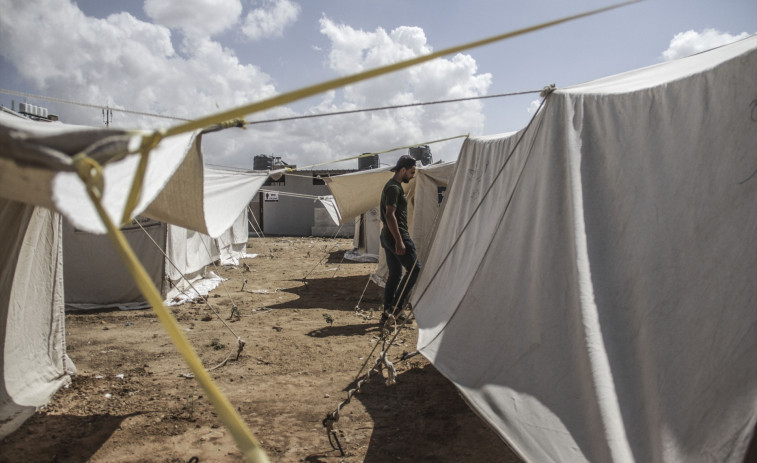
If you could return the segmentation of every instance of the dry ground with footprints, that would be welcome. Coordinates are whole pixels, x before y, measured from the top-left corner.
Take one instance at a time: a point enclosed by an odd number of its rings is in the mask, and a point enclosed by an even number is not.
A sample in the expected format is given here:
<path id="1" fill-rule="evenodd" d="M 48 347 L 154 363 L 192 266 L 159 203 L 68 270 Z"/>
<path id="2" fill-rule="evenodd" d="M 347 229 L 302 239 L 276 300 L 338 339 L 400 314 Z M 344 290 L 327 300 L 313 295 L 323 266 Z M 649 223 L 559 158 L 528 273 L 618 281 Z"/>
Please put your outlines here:
<path id="1" fill-rule="evenodd" d="M 207 298 L 228 327 L 202 302 L 172 307 L 173 313 L 206 366 L 212 376 L 258 438 L 272 462 L 519 462 L 518 458 L 465 403 L 452 384 L 420 355 L 399 362 L 403 353 L 415 351 L 417 330 L 414 324 L 401 331 L 389 353 L 397 372 L 396 384 L 387 387 L 383 378 L 375 374 L 341 411 L 336 430 L 344 455 L 331 445 L 321 421 L 346 398 L 364 364 L 372 365 L 378 350 L 368 357 L 380 337 L 378 322 L 382 291 L 367 279 L 377 264 L 355 263 L 343 259 L 344 252 L 352 248 L 351 239 L 265 237 L 250 239 L 247 252 L 259 257 L 242 260 L 240 266 L 214 270 L 228 280 Z M 243 462 L 234 443 L 151 310 L 117 311 L 70 313 L 66 316 L 67 349 L 78 370 L 71 385 L 55 394 L 50 403 L 0 443 L 0 462 Z M 236 335 L 247 343 L 237 359 Z M 229 320 L 236 305 L 239 319 Z"/>

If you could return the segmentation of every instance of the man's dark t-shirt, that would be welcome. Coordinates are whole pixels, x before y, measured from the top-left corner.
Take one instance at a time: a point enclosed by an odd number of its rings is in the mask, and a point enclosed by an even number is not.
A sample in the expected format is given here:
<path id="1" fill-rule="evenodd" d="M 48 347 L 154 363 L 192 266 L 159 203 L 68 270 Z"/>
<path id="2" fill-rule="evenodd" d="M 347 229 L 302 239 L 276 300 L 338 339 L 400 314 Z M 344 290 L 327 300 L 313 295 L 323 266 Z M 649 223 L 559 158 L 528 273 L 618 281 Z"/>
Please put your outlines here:
<path id="1" fill-rule="evenodd" d="M 388 238 L 393 238 L 388 228 L 386 220 L 386 206 L 392 206 L 396 207 L 395 216 L 397 220 L 399 230 L 402 237 L 410 237 L 407 224 L 407 198 L 401 184 L 393 178 L 386 183 L 382 192 L 380 207 L 381 220 L 383 224 L 382 234 Z"/>

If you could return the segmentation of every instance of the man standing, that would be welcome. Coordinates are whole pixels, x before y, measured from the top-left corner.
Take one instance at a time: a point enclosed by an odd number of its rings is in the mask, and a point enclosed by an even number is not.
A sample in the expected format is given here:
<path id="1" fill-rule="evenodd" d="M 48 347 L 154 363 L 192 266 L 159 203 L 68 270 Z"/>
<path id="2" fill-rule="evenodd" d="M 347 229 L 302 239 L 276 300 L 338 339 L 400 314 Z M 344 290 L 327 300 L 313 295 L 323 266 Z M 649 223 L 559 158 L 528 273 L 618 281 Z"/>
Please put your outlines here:
<path id="1" fill-rule="evenodd" d="M 380 205 L 381 219 L 383 226 L 380 239 L 385 252 L 388 271 L 384 295 L 384 307 L 381 322 L 382 326 L 390 315 L 399 315 L 421 269 L 421 265 L 417 258 L 415 246 L 410 237 L 407 224 L 407 198 L 402 187 L 402 183 L 407 183 L 414 178 L 416 171 L 416 160 L 408 155 L 403 155 L 398 160 L 395 167 L 390 170 L 395 174 L 386 184 L 382 192 Z M 402 273 L 403 266 L 406 272 L 403 278 Z"/>

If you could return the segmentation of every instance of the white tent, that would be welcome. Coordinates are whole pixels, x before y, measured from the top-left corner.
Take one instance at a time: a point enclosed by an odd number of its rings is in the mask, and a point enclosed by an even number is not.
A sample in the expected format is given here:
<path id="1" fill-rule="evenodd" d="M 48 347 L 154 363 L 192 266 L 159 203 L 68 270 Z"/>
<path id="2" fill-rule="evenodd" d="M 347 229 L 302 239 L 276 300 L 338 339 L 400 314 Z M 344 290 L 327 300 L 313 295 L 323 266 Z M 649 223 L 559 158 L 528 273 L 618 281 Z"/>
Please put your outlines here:
<path id="1" fill-rule="evenodd" d="M 239 216 L 232 227 L 215 239 L 207 235 L 181 227 L 145 218 L 138 218 L 139 222 L 120 228 L 126 239 L 151 277 L 153 282 L 169 304 L 176 298 L 192 299 L 198 297 L 191 288 L 199 288 L 198 280 L 205 279 L 207 284 L 202 285 L 204 294 L 219 284 L 220 280 L 214 277 L 213 265 L 238 265 L 239 259 L 245 257 L 248 238 L 246 209 Z M 116 307 L 123 309 L 144 308 L 149 306 L 125 267 L 121 263 L 116 250 L 107 236 L 78 231 L 64 220 L 63 227 L 63 253 L 66 308 L 83 310 Z"/>
<path id="2" fill-rule="evenodd" d="M 381 249 L 380 238 L 379 234 L 381 229 L 380 212 L 379 207 L 373 207 L 355 218 L 355 225 L 353 239 L 353 249 L 345 253 L 345 258 L 353 261 L 362 262 L 378 262 Z"/>
<path id="3" fill-rule="evenodd" d="M 61 387 L 70 382 L 70 374 L 75 373 L 74 365 L 67 356 L 65 344 L 62 265 L 61 216 L 46 209 L 0 198 L 0 257 L 0 368 L 0 439 L 15 430 L 55 393 Z"/>
<path id="4" fill-rule="evenodd" d="M 436 232 L 440 214 L 444 205 L 443 201 L 446 196 L 446 192 L 455 172 L 456 163 L 449 162 L 430 165 L 418 169 L 413 185 L 408 193 L 408 226 L 411 237 L 415 245 L 419 260 L 424 263 Z M 372 280 L 380 286 L 384 286 L 388 273 L 385 251 L 381 250 L 378 268 L 372 276 Z"/>
<path id="5" fill-rule="evenodd" d="M 528 127 L 512 135 L 469 139 L 464 143 L 439 229 L 412 298 L 419 330 L 418 349 L 460 390 L 472 408 L 498 432 L 525 461 L 678 462 L 742 461 L 757 421 L 757 112 L 757 35 L 740 42 L 691 57 L 555 91 Z"/>
<path id="6" fill-rule="evenodd" d="M 141 217 L 137 223 L 122 227 L 122 231 L 156 286 L 169 301 L 187 292 L 194 293 L 189 284 L 207 275 L 212 276 L 212 264 L 238 264 L 239 257 L 244 257 L 248 240 L 247 207 L 242 201 L 253 196 L 268 176 L 261 173 L 252 174 L 216 168 L 205 168 L 203 185 L 206 193 L 197 203 L 206 203 L 211 210 L 223 210 L 231 199 L 237 203 L 235 208 L 226 209 L 226 214 L 238 214 L 233 223 L 216 238 L 190 229 Z M 108 236 L 87 233 L 76 229 L 64 220 L 64 254 L 66 307 L 70 309 L 88 309 L 108 307 L 133 308 L 148 307 L 141 293 L 121 261 Z M 155 203 L 148 208 L 146 214 L 163 215 L 155 212 Z M 216 278 L 214 285 L 204 285 L 204 292 L 218 285 Z M 195 223 L 197 227 L 214 228 Z M 165 198 L 165 189 L 158 199 Z M 167 205 L 166 209 L 171 211 L 173 206 Z"/>
<path id="7" fill-rule="evenodd" d="M 381 223 L 378 208 L 384 184 L 393 176 L 388 167 L 329 177 L 325 180 L 336 201 L 343 224 L 346 220 L 363 215 L 368 217 L 363 222 L 365 239 L 363 245 L 365 250 L 376 249 L 379 265 L 372 279 L 378 284 L 383 286 L 387 273 L 384 251 L 381 247 L 380 238 Z M 408 197 L 408 227 L 420 258 L 424 257 L 433 238 L 437 222 L 437 217 L 450 180 L 455 172 L 455 163 L 448 162 L 417 167 L 415 178 L 403 186 Z M 359 251 L 363 249 L 355 244 Z"/>
<path id="8" fill-rule="evenodd" d="M 140 163 L 140 154 L 112 155 L 124 152 L 123 147 L 138 147 L 145 133 L 93 128 L 31 121 L 0 110 L 0 215 L 3 219 L 0 267 L 0 389 L 0 439 L 14 430 L 38 407 L 45 404 L 58 388 L 67 383 L 75 370 L 65 353 L 62 221 L 60 212 L 75 229 L 103 234 L 105 229 L 74 168 L 73 156 L 83 151 L 103 164 L 104 185 L 103 200 L 104 209 L 114 222 L 119 223 L 127 204 L 127 198 Z M 230 182 L 212 182 L 213 172 L 204 169 L 198 133 L 165 138 L 148 156 L 141 194 L 132 212 L 135 216 L 141 214 L 215 237 L 232 228 L 252 196 L 265 180 L 266 175 L 250 176 Z"/>

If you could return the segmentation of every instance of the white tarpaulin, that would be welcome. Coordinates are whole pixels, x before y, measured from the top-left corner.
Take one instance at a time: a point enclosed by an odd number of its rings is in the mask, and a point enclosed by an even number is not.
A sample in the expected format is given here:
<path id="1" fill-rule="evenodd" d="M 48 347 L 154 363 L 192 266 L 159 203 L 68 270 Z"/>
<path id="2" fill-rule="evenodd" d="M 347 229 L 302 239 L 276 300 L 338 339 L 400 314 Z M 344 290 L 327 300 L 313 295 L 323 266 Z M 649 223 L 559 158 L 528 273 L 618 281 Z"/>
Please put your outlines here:
<path id="1" fill-rule="evenodd" d="M 411 237 L 416 247 L 418 258 L 423 265 L 425 261 L 437 228 L 439 215 L 443 207 L 443 201 L 456 167 L 456 162 L 429 165 L 418 169 L 413 185 L 408 192 L 408 226 Z M 379 264 L 372 278 L 379 286 L 384 286 L 388 273 L 385 251 L 381 248 Z"/>
<path id="2" fill-rule="evenodd" d="M 61 216 L 45 209 L 0 198 L 0 257 L 0 350 L 0 438 L 12 432 L 34 413 L 37 407 L 44 405 L 61 386 L 70 383 L 70 374 L 75 373 L 75 368 L 66 354 L 65 342 L 63 297 L 61 223 Z"/>
<path id="3" fill-rule="evenodd" d="M 341 225 L 341 220 L 340 213 L 335 200 L 334 196 L 322 196 L 317 198 L 326 210 L 329 216 L 335 225 Z"/>
<path id="4" fill-rule="evenodd" d="M 353 239 L 353 249 L 345 253 L 345 258 L 357 262 L 378 262 L 381 249 L 380 236 L 381 224 L 379 207 L 376 206 L 356 217 Z"/>
<path id="5" fill-rule="evenodd" d="M 324 177 L 324 181 L 331 192 L 337 204 L 341 225 L 375 207 L 379 204 L 382 191 L 385 184 L 393 175 L 389 167 L 366 170 L 342 175 Z M 413 179 L 409 184 L 403 184 L 406 193 L 414 183 Z"/>
<path id="6" fill-rule="evenodd" d="M 215 263 L 237 265 L 240 257 L 245 255 L 248 238 L 246 200 L 251 199 L 265 180 L 265 174 L 205 168 L 204 191 L 213 193 L 204 202 L 214 210 L 223 210 L 229 215 L 217 218 L 227 228 L 216 238 L 181 226 L 139 218 L 139 223 L 121 227 L 122 232 L 157 288 L 165 298 L 174 287 L 180 292 L 188 289 L 189 283 L 203 277 L 206 267 Z M 97 309 L 106 307 L 135 308 L 148 307 L 142 294 L 120 259 L 108 236 L 87 233 L 76 229 L 64 221 L 64 250 L 66 305 L 68 309 Z M 171 200 L 186 213 L 193 205 L 179 206 L 174 195 Z M 192 194 L 202 194 L 203 187 L 184 198 L 188 201 L 196 199 Z M 195 226 L 206 228 L 201 215 Z M 191 218 L 182 220 L 190 224 Z M 173 215 L 177 220 L 181 215 Z"/>
<path id="7" fill-rule="evenodd" d="M 77 228 L 95 233 L 105 233 L 105 228 L 89 198 L 84 185 L 75 171 L 62 169 L 71 168 L 71 157 L 97 143 L 107 146 L 106 140 L 121 137 L 114 145 L 122 143 L 138 144 L 142 137 L 141 132 L 130 132 L 100 129 L 57 123 L 40 123 L 0 111 L 0 197 L 40 206 L 60 212 Z M 150 153 L 145 173 L 141 197 L 134 211 L 134 215 L 138 215 L 153 201 L 182 163 L 189 152 L 195 153 L 194 158 L 200 157 L 198 137 L 194 133 L 166 138 Z M 140 159 L 137 153 L 104 165 L 103 172 L 104 179 L 103 206 L 115 224 L 120 222 Z M 202 182 L 202 170 L 198 173 Z"/>
<path id="8" fill-rule="evenodd" d="M 64 317 L 64 273 L 61 217 L 55 211 L 63 213 L 73 231 L 103 233 L 105 229 L 73 167 L 72 157 L 82 151 L 104 163 L 104 208 L 115 223 L 120 223 L 140 158 L 139 154 L 117 155 L 127 152 L 124 147 L 138 148 L 144 132 L 131 132 L 31 121 L 2 109 L 0 115 L 0 215 L 3 219 L 0 270 L 0 355 L 0 439 L 14 430 L 68 380 L 73 368 L 65 354 Z M 229 177 L 219 178 L 215 169 L 204 169 L 197 133 L 165 138 L 149 155 L 140 198 L 133 213 L 140 214 L 160 195 L 160 199 L 150 210 L 150 216 L 160 221 L 177 223 L 217 238 L 215 253 L 222 259 L 241 245 L 236 233 L 243 228 L 246 242 L 246 226 L 237 224 L 249 201 L 265 180 L 265 175 L 233 173 Z M 114 294 L 97 285 L 88 288 L 99 296 L 113 298 Z M 107 264 L 114 267 L 123 267 L 120 260 Z M 171 178 L 170 190 L 160 194 Z"/>
<path id="9" fill-rule="evenodd" d="M 375 249 L 378 255 L 379 265 L 373 279 L 378 285 L 383 285 L 387 274 L 384 253 L 380 244 L 380 235 L 381 223 L 378 208 L 383 188 L 393 174 L 388 167 L 362 171 L 325 178 L 327 185 L 331 191 L 339 208 L 343 223 L 347 220 L 366 214 L 356 225 L 356 241 L 362 236 L 366 239 L 362 246 L 358 242 L 354 244 L 359 254 L 366 253 L 368 249 Z M 408 226 L 411 237 L 414 241 L 420 258 L 424 258 L 434 234 L 437 216 L 442 206 L 442 200 L 446 194 L 447 187 L 455 169 L 455 162 L 448 162 L 417 167 L 415 178 L 403 186 L 408 197 Z M 366 227 L 376 227 L 367 231 Z M 368 215 L 375 210 L 375 215 Z"/>
<path id="10" fill-rule="evenodd" d="M 757 36 L 688 58 L 556 91 L 527 128 L 511 136 L 470 139 L 464 143 L 441 223 L 412 300 L 419 329 L 418 349 L 459 389 L 473 408 L 527 461 L 656 462 L 741 462 L 757 421 L 757 115 Z"/>
<path id="11" fill-rule="evenodd" d="M 187 156 L 185 161 L 155 200 L 144 213 L 145 216 L 200 232 L 214 238 L 218 237 L 232 226 L 269 176 L 265 173 L 243 172 L 223 169 L 204 167 L 201 153 L 193 149 Z"/>

